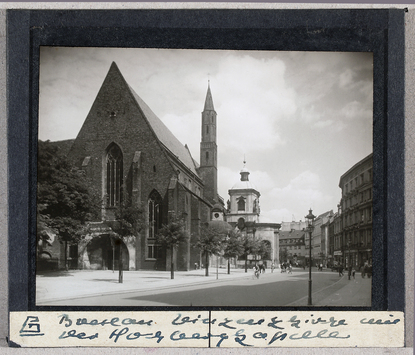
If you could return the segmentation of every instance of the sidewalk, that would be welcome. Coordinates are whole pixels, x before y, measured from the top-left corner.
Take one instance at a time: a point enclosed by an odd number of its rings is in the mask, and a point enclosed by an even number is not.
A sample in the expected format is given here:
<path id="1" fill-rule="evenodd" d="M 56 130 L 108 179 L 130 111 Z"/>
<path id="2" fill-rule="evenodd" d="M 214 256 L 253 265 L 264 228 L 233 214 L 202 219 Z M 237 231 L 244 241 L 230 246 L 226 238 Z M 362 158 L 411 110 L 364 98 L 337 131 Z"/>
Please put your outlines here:
<path id="1" fill-rule="evenodd" d="M 371 292 L 372 278 L 362 278 L 360 273 L 357 273 L 355 279 L 348 280 L 348 276 L 344 275 L 340 284 L 344 286 L 339 290 L 335 292 L 321 300 L 318 300 L 318 303 L 315 305 L 328 306 L 335 306 L 340 304 L 344 306 L 371 306 Z"/>
<path id="2" fill-rule="evenodd" d="M 118 283 L 118 271 L 104 270 L 76 270 L 53 272 L 45 273 L 36 277 L 36 304 L 41 305 L 46 305 L 50 301 L 108 294 L 143 291 L 144 292 L 148 291 L 155 292 L 190 286 L 222 282 L 240 279 L 252 279 L 252 270 L 248 270 L 246 274 L 244 269 L 231 269 L 231 273 L 227 275 L 227 269 L 219 268 L 218 273 L 218 279 L 216 279 L 216 268 L 209 268 L 209 276 L 205 276 L 205 269 L 201 269 L 188 271 L 174 271 L 174 279 L 171 279 L 170 271 L 149 271 L 145 270 L 135 271 L 123 271 L 123 283 Z"/>
<path id="3" fill-rule="evenodd" d="M 312 293 L 312 302 L 313 306 L 350 306 L 371 307 L 371 288 L 372 278 L 362 278 L 360 273 L 356 273 L 354 280 L 353 277 L 349 280 L 347 275 L 342 276 L 336 283 L 316 292 Z M 289 306 L 307 306 L 308 296 L 289 304 Z"/>

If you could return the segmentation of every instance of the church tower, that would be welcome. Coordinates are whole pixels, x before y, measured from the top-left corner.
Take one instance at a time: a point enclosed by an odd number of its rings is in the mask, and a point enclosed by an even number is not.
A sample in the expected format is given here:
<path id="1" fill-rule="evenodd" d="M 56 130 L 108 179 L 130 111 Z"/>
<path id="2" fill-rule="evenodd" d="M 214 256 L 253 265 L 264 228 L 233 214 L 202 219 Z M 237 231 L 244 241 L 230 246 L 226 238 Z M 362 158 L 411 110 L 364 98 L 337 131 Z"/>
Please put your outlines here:
<path id="1" fill-rule="evenodd" d="M 212 203 L 218 202 L 217 175 L 217 155 L 216 132 L 216 123 L 217 115 L 213 103 L 212 96 L 209 83 L 203 112 L 202 113 L 201 135 L 200 152 L 200 165 L 199 172 L 205 184 L 204 191 L 204 196 Z"/>

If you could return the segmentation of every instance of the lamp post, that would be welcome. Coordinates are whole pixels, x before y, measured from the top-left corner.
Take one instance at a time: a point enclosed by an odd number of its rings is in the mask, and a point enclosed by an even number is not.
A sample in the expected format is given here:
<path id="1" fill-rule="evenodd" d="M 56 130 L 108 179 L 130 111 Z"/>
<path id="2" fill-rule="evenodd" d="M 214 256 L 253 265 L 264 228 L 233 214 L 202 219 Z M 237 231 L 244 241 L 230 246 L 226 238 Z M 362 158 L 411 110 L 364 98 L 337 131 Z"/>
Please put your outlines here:
<path id="1" fill-rule="evenodd" d="M 305 218 L 306 223 L 307 227 L 307 231 L 309 232 L 309 266 L 308 295 L 308 305 L 312 305 L 312 285 L 311 266 L 312 268 L 311 257 L 312 253 L 311 250 L 312 246 L 311 244 L 312 232 L 314 227 L 313 224 L 315 217 L 312 213 L 312 209 L 310 207 L 309 213 Z"/>
<path id="2" fill-rule="evenodd" d="M 349 236 L 349 239 L 347 243 L 348 249 L 348 264 L 347 262 L 348 266 L 348 280 L 352 279 L 351 278 L 351 263 L 350 252 L 350 248 L 351 240 Z"/>

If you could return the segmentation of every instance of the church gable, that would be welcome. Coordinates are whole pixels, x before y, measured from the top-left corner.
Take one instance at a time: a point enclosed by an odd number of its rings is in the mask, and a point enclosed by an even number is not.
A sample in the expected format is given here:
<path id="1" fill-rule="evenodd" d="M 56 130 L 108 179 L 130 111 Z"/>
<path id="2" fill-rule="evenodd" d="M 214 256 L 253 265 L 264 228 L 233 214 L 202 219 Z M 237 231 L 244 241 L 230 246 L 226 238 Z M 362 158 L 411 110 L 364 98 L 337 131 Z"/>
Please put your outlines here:
<path id="1" fill-rule="evenodd" d="M 124 186 L 129 190 L 135 189 L 130 177 L 133 168 L 136 164 L 137 156 L 140 156 L 140 172 L 145 178 L 141 179 L 141 189 L 145 195 L 146 191 L 155 187 L 162 193 L 166 192 L 169 179 L 175 172 L 173 166 L 165 153 L 165 149 L 155 134 L 133 96 L 128 85 L 122 76 L 115 63 L 113 63 L 100 89 L 89 113 L 73 145 L 69 154 L 70 159 L 83 168 L 93 180 L 96 186 L 102 186 L 103 195 L 107 194 L 105 184 L 106 176 L 107 154 L 109 147 L 116 145 L 122 154 L 122 173 Z M 133 191 L 127 191 L 130 195 Z"/>
<path id="2" fill-rule="evenodd" d="M 134 141 L 138 139 L 151 141 L 157 138 L 149 128 L 147 122 L 137 106 L 129 87 L 124 79 L 115 63 L 112 63 L 109 71 L 99 91 L 88 115 L 77 137 L 71 150 L 70 155 L 76 155 L 81 150 L 91 151 L 91 145 L 108 144 L 112 141 L 120 143 L 121 146 L 129 143 L 134 144 Z"/>
<path id="3" fill-rule="evenodd" d="M 147 147 L 153 143 L 158 145 L 159 154 L 163 154 L 171 160 L 176 160 L 192 174 L 198 177 L 194 161 L 189 151 L 171 132 L 126 82 L 115 63 L 112 63 L 109 71 L 73 146 L 70 155 L 77 158 L 78 165 L 83 158 L 83 152 L 89 152 L 95 148 L 103 149 L 112 141 L 117 142 L 126 149 L 130 150 L 130 146 L 134 145 L 136 149 L 143 146 Z M 160 149 L 166 152 L 160 152 Z"/>

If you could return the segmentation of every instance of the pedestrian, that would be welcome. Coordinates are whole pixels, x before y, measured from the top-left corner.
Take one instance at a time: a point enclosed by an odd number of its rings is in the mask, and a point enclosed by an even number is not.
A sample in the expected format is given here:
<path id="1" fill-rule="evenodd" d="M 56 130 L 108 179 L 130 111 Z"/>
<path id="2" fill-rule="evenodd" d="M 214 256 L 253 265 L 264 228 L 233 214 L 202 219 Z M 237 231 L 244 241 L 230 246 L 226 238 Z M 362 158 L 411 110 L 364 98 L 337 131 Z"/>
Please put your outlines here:
<path id="1" fill-rule="evenodd" d="M 340 263 L 338 270 L 339 270 L 339 276 L 343 276 L 343 267 Z"/>
<path id="2" fill-rule="evenodd" d="M 255 264 L 253 268 L 254 274 L 254 278 L 258 278 L 257 279 L 259 278 L 259 274 L 260 272 L 259 267 Z"/>
<path id="3" fill-rule="evenodd" d="M 271 265 L 271 269 L 272 273 L 273 273 L 275 266 L 273 262 Z"/>
<path id="4" fill-rule="evenodd" d="M 362 271 L 362 278 L 363 278 L 367 275 L 369 278 L 368 269 L 368 262 L 366 261 L 363 266 Z"/>
<path id="5" fill-rule="evenodd" d="M 354 266 L 352 269 L 352 273 L 353 279 L 355 279 L 355 275 L 356 271 Z"/>
<path id="6" fill-rule="evenodd" d="M 372 274 L 372 264 L 369 264 L 368 267 L 368 278 L 371 278 Z"/>
<path id="7" fill-rule="evenodd" d="M 198 268 L 198 263 L 197 262 L 193 265 L 195 265 L 195 270 L 199 269 Z"/>

